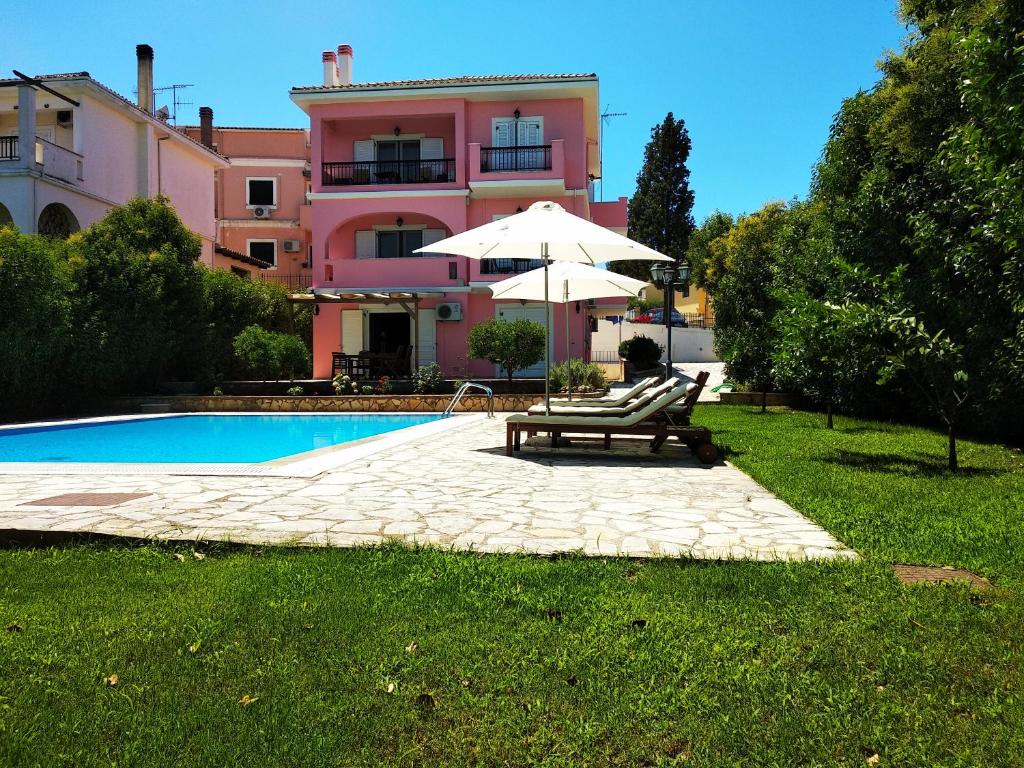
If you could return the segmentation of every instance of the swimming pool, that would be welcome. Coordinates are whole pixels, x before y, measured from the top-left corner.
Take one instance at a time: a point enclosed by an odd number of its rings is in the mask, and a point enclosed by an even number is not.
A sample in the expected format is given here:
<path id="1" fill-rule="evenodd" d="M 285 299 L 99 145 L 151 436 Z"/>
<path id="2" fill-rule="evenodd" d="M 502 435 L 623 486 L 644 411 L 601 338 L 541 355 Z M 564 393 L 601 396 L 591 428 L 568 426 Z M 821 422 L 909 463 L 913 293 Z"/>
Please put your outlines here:
<path id="1" fill-rule="evenodd" d="M 80 422 L 0 429 L 0 462 L 182 464 L 208 463 L 245 464 L 265 462 L 444 419 L 441 414 L 188 414 L 168 416 Z"/>

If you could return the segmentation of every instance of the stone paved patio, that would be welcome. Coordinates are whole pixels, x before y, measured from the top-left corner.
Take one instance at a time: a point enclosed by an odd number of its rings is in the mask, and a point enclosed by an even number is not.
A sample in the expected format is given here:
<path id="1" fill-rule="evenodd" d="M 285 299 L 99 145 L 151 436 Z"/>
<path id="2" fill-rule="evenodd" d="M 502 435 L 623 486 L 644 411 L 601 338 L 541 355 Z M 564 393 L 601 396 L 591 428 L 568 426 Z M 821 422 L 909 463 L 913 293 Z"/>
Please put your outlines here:
<path id="1" fill-rule="evenodd" d="M 527 444 L 519 457 L 504 456 L 504 421 L 479 421 L 390 449 L 311 479 L 266 477 L 53 475 L 0 477 L 0 529 L 22 531 L 77 531 L 143 537 L 228 540 L 237 542 L 348 546 L 390 539 L 493 552 L 525 551 L 545 554 L 576 551 L 605 555 L 778 559 L 856 557 L 854 553 L 731 465 L 702 468 L 683 446 L 671 445 L 652 456 L 641 441 L 605 452 L 590 443 L 554 452 L 539 438 Z M 148 493 L 145 497 L 106 507 L 30 506 L 26 503 L 67 493 Z"/>

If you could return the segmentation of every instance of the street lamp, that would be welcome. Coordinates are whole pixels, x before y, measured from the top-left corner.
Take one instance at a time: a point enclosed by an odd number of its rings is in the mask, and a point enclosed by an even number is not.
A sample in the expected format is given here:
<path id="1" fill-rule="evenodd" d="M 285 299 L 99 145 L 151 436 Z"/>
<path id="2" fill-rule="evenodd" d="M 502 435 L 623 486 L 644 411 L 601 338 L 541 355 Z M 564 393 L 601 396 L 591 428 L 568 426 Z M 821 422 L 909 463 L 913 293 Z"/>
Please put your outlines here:
<path id="1" fill-rule="evenodd" d="M 673 376 L 672 355 L 672 312 L 674 308 L 674 290 L 677 286 L 682 289 L 688 289 L 690 270 L 690 265 L 684 260 L 680 262 L 656 262 L 650 269 L 651 278 L 653 283 L 664 291 L 664 297 L 663 320 L 666 327 L 667 337 L 667 359 L 665 377 L 666 381 Z"/>

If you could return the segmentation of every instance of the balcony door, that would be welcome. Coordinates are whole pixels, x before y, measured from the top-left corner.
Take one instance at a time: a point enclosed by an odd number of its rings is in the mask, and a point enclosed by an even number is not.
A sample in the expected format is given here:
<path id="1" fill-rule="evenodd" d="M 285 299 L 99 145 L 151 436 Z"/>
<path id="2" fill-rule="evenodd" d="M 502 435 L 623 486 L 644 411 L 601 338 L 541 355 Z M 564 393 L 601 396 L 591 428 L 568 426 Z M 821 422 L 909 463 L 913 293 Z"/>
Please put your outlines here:
<path id="1" fill-rule="evenodd" d="M 545 154 L 543 148 L 543 117 L 504 118 L 495 118 L 492 122 L 493 128 L 494 148 L 507 150 L 495 152 L 491 159 L 490 168 L 495 171 L 539 170 L 545 167 Z"/>
<path id="2" fill-rule="evenodd" d="M 396 183 L 410 183 L 419 181 L 420 140 L 385 141 L 376 142 L 376 148 L 378 165 L 377 174 L 382 182 L 386 177 Z"/>

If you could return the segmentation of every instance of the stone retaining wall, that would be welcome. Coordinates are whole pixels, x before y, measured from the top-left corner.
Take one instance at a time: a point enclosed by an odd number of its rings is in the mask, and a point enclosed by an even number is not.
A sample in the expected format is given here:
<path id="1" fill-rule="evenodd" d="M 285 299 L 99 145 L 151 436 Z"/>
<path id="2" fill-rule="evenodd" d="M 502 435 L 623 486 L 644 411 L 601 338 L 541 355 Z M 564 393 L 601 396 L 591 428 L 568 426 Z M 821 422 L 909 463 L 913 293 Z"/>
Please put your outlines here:
<path id="1" fill-rule="evenodd" d="M 156 412 L 222 412 L 226 411 L 255 412 L 443 412 L 451 400 L 452 395 L 365 395 L 337 396 L 192 396 L 179 396 L 118 399 L 114 404 L 117 411 L 123 413 Z M 494 395 L 494 407 L 496 411 L 518 412 L 527 410 L 531 405 L 543 402 L 543 395 Z M 487 396 L 466 394 L 457 406 L 456 411 L 487 411 Z"/>

